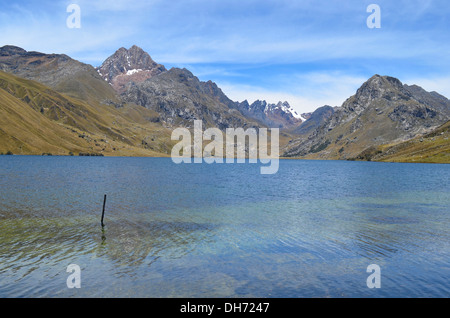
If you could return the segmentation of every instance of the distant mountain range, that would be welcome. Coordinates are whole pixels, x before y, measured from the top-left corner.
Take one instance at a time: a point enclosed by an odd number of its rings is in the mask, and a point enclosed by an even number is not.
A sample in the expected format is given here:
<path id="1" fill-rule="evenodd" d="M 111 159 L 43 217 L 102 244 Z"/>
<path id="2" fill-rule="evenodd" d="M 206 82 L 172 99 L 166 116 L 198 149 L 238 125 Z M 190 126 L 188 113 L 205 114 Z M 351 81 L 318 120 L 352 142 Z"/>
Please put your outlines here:
<path id="1" fill-rule="evenodd" d="M 450 100 L 435 92 L 428 92 L 416 85 L 409 86 L 392 77 L 375 75 L 360 87 L 357 92 L 338 107 L 323 106 L 311 113 L 298 114 L 287 102 L 270 103 L 258 100 L 252 103 L 233 101 L 212 81 L 202 82 L 187 69 L 172 68 L 168 70 L 153 60 L 150 55 L 137 46 L 119 49 L 98 68 L 79 62 L 65 55 L 30 52 L 15 46 L 0 47 L 0 109 L 2 125 L 0 129 L 0 153 L 36 154 L 45 153 L 63 154 L 94 153 L 108 155 L 134 155 L 145 156 L 168 155 L 173 144 L 170 138 L 171 129 L 181 126 L 191 128 L 194 120 L 202 120 L 205 127 L 217 127 L 223 130 L 230 127 L 281 128 L 281 143 L 283 156 L 316 159 L 374 160 L 438 162 L 450 162 L 448 151 L 448 122 L 450 118 Z"/>

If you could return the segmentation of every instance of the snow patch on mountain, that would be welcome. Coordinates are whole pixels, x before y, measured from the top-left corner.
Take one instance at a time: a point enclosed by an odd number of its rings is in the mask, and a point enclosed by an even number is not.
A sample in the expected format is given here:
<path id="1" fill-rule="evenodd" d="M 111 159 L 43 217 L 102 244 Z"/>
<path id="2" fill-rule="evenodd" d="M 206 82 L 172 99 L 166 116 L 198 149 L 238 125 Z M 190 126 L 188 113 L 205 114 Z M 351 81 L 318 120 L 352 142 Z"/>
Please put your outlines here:
<path id="1" fill-rule="evenodd" d="M 306 122 L 307 120 L 307 119 L 300 115 L 299 116 L 298 118 L 302 120 L 302 122 Z"/>
<path id="2" fill-rule="evenodd" d="M 134 74 L 142 71 L 142 69 L 131 69 L 133 70 L 128 70 L 126 73 L 126 75 L 132 75 Z"/>

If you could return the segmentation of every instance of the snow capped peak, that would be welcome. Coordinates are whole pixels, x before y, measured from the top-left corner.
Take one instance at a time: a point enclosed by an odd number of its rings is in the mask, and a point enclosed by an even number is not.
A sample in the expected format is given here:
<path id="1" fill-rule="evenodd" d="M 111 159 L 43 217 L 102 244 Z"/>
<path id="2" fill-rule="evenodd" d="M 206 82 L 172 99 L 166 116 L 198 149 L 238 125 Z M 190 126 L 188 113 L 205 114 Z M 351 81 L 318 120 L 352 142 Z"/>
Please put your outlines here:
<path id="1" fill-rule="evenodd" d="M 259 100 L 257 100 L 251 104 L 248 104 L 247 109 L 252 112 L 259 111 L 263 112 L 267 115 L 277 110 L 290 115 L 294 118 L 297 119 L 301 119 L 299 120 L 305 121 L 298 112 L 293 109 L 287 101 L 283 102 L 281 102 L 281 101 L 276 104 L 272 104 L 268 103 L 264 100 L 263 101 Z"/>
<path id="2" fill-rule="evenodd" d="M 285 113 L 290 114 L 295 118 L 304 120 L 303 119 L 300 114 L 299 114 L 291 107 L 287 101 L 283 102 L 280 101 L 274 108 L 275 109 L 279 109 Z"/>

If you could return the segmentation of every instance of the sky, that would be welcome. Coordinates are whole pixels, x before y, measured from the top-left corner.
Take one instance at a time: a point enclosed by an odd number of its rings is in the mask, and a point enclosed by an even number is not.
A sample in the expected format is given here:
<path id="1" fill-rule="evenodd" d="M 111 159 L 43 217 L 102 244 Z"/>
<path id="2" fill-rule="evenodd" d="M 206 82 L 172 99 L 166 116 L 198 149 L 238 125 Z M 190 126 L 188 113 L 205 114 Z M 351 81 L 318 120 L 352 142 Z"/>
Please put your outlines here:
<path id="1" fill-rule="evenodd" d="M 429 91 L 436 91 L 450 99 L 450 2 L 446 0 L 205 0 L 62 0 L 38 0 L 9 1 L 0 0 L 0 45 L 15 45 L 30 51 L 49 53 L 62 53 L 85 63 L 98 66 L 119 48 L 137 45 L 145 50 L 158 63 L 170 67 L 185 67 L 202 81 L 213 80 L 231 100 L 240 101 L 247 99 L 250 103 L 258 99 L 270 102 L 287 101 L 300 113 L 313 111 L 323 105 L 339 106 L 367 80 L 375 74 L 393 76 L 410 85 L 417 84 Z M 72 13 L 66 10 L 72 3 L 80 7 L 80 28 L 69 28 L 66 21 Z M 372 20 L 373 11 L 368 12 L 367 7 L 375 3 L 380 9 L 380 28 L 368 28 L 367 19 Z"/>

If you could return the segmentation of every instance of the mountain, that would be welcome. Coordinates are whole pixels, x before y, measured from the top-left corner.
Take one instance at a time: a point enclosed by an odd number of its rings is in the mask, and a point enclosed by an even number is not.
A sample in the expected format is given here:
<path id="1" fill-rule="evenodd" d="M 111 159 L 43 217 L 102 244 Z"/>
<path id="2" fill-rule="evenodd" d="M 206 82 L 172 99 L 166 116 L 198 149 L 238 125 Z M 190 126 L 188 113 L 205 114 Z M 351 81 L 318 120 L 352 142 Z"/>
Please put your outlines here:
<path id="1" fill-rule="evenodd" d="M 314 112 L 309 112 L 307 113 L 302 113 L 301 116 L 305 121 L 309 119 L 310 119 Z M 333 108 L 333 112 L 337 110 L 340 107 L 336 106 L 335 107 L 331 107 Z M 325 107 L 330 107 L 332 106 L 324 105 L 326 106 L 322 106 Z"/>
<path id="2" fill-rule="evenodd" d="M 166 71 L 164 66 L 153 61 L 149 54 L 134 44 L 130 49 L 120 48 L 111 56 L 107 58 L 101 66 L 97 68 L 97 72 L 106 82 L 110 83 L 116 92 L 121 93 L 125 90 L 125 86 L 130 82 L 139 83 Z"/>
<path id="3" fill-rule="evenodd" d="M 133 46 L 128 50 L 124 48 L 118 50 L 103 63 L 101 67 L 97 68 L 98 73 L 120 94 L 123 101 L 140 105 L 158 112 L 163 123 L 168 126 L 191 126 L 194 119 L 202 119 L 207 125 L 216 126 L 222 129 L 229 127 L 254 127 L 261 126 L 287 128 L 292 128 L 297 126 L 302 122 L 299 115 L 293 110 L 287 102 L 275 104 L 269 104 L 264 101 L 257 101 L 250 105 L 245 101 L 241 103 L 230 100 L 213 81 L 202 82 L 187 69 L 174 68 L 168 71 L 164 66 L 153 61 L 149 54 L 137 46 Z"/>
<path id="4" fill-rule="evenodd" d="M 142 82 L 132 82 L 128 83 L 125 90 L 121 95 L 124 101 L 142 106 L 152 110 L 160 114 L 161 121 L 168 127 L 175 127 L 180 126 L 189 127 L 193 126 L 194 120 L 203 120 L 206 126 L 217 127 L 222 130 L 231 127 L 260 127 L 259 123 L 244 116 L 236 109 L 229 107 L 235 104 L 212 82 L 202 82 L 189 71 L 185 69 L 173 68 L 168 71 L 161 73 Z"/>
<path id="5" fill-rule="evenodd" d="M 334 114 L 305 138 L 293 140 L 284 151 L 284 155 L 290 157 L 299 157 L 329 159 L 344 159 L 355 158 L 365 150 L 370 148 L 388 144 L 397 144 L 430 132 L 450 119 L 450 101 L 436 93 L 430 93 L 416 86 L 412 87 L 403 84 L 396 78 L 385 76 L 376 75 L 371 78 L 358 89 L 355 95 L 346 100 L 342 106 L 335 110 Z"/>
<path id="6" fill-rule="evenodd" d="M 86 101 L 100 103 L 108 102 L 115 103 L 119 103 L 119 100 L 115 92 L 108 83 L 102 79 L 93 66 L 79 62 L 63 54 L 47 54 L 33 51 L 29 52 L 21 48 L 14 46 L 4 46 L 0 48 L 0 70 L 6 72 L 11 73 L 20 77 L 36 81 L 41 83 L 61 93 Z"/>
<path id="7" fill-rule="evenodd" d="M 286 129 L 298 127 L 302 122 L 301 116 L 290 106 L 288 102 L 279 102 L 276 104 L 272 104 L 258 100 L 251 104 L 250 105 L 246 99 L 243 103 L 236 103 L 236 108 L 245 116 L 256 120 L 271 128 L 275 128 Z"/>
<path id="8" fill-rule="evenodd" d="M 315 110 L 314 112 L 306 114 L 302 114 L 302 116 L 306 115 L 305 117 L 307 120 L 301 125 L 297 127 L 291 132 L 298 135 L 308 135 L 323 124 L 333 115 L 335 111 L 333 107 L 326 105 Z"/>

